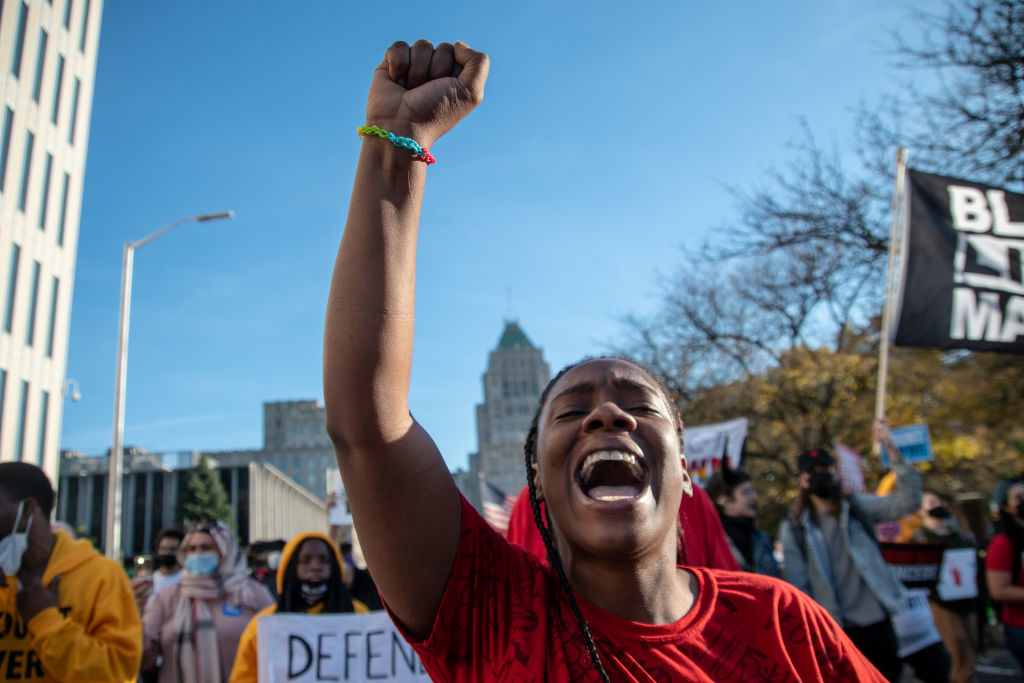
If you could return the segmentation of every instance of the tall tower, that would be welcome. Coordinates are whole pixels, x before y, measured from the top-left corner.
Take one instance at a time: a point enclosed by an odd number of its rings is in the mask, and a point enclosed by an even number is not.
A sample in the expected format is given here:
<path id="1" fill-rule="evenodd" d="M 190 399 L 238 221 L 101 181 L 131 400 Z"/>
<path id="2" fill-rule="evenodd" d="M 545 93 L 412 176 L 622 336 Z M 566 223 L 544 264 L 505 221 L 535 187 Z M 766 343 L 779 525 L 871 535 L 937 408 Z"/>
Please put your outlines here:
<path id="1" fill-rule="evenodd" d="M 42 466 L 54 483 L 57 479 L 72 289 L 102 6 L 102 0 L 7 0 L 0 4 L 0 207 L 0 460 L 22 460 Z"/>
<path id="2" fill-rule="evenodd" d="M 473 456 L 481 477 L 506 493 L 515 496 L 526 483 L 523 446 L 540 394 L 550 378 L 550 368 L 543 358 L 542 350 L 534 346 L 516 322 L 508 321 L 497 347 L 490 353 L 487 371 L 483 374 L 484 388 L 484 403 L 476 407 L 478 438 L 478 453 Z"/>

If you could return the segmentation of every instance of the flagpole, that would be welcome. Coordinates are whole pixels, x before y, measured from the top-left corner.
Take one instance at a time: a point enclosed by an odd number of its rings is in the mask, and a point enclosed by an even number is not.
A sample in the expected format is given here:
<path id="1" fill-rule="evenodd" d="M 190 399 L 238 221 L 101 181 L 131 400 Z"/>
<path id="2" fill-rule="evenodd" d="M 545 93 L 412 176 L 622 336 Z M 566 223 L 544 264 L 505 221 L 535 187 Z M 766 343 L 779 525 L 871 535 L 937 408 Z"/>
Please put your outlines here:
<path id="1" fill-rule="evenodd" d="M 904 225 L 901 219 L 903 215 L 902 207 L 906 170 L 906 148 L 900 147 L 897 153 L 897 167 L 895 179 L 895 188 L 892 204 L 892 220 L 888 254 L 888 261 L 885 299 L 881 324 L 875 419 L 885 418 L 888 366 L 890 339 L 890 329 L 892 314 L 892 307 L 897 291 L 897 257 L 902 251 Z M 877 454 L 879 444 L 875 443 L 874 447 Z"/>

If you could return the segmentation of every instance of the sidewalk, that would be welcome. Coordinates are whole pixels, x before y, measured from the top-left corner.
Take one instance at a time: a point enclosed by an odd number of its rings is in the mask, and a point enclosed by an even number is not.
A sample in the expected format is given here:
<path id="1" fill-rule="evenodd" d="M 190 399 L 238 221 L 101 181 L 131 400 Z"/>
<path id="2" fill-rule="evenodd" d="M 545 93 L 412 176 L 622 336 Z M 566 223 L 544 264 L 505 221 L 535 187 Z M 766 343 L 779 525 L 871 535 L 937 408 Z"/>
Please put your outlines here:
<path id="1" fill-rule="evenodd" d="M 977 683 L 1005 683 L 1021 681 L 1024 679 L 1013 656 L 1004 648 L 1001 633 L 991 632 L 984 654 L 978 657 L 975 668 Z M 916 683 L 920 680 L 915 677 L 913 670 L 905 664 L 899 683 Z"/>

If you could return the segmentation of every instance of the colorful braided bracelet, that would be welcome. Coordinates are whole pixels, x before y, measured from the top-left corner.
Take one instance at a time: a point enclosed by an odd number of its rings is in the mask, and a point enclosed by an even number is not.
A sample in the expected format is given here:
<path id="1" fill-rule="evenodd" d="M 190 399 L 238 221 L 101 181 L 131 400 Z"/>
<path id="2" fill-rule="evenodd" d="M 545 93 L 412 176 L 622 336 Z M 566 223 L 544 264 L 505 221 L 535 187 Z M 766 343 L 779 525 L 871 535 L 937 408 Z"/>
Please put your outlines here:
<path id="1" fill-rule="evenodd" d="M 390 141 L 394 145 L 410 150 L 418 158 L 423 161 L 428 165 L 435 163 L 436 159 L 428 150 L 422 147 L 413 139 L 399 136 L 391 132 L 382 129 L 374 125 L 359 126 L 356 133 L 361 136 L 366 135 L 374 135 Z"/>

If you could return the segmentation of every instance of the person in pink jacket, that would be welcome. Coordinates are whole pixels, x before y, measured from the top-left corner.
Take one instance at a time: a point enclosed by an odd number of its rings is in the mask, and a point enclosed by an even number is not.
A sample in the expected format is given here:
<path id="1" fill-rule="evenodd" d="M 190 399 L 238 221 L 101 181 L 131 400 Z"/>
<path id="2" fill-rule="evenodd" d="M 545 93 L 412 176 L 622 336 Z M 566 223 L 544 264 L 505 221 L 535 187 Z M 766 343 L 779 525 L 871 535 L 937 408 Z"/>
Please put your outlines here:
<path id="1" fill-rule="evenodd" d="M 195 526 L 187 533 L 179 551 L 180 562 L 186 571 L 180 581 L 156 595 L 146 608 L 143 617 L 144 651 L 142 669 L 159 668 L 158 683 L 217 683 L 228 680 L 242 633 L 254 615 L 274 602 L 269 590 L 261 583 L 249 577 L 244 556 L 239 550 L 235 535 L 222 521 L 208 521 Z"/>

